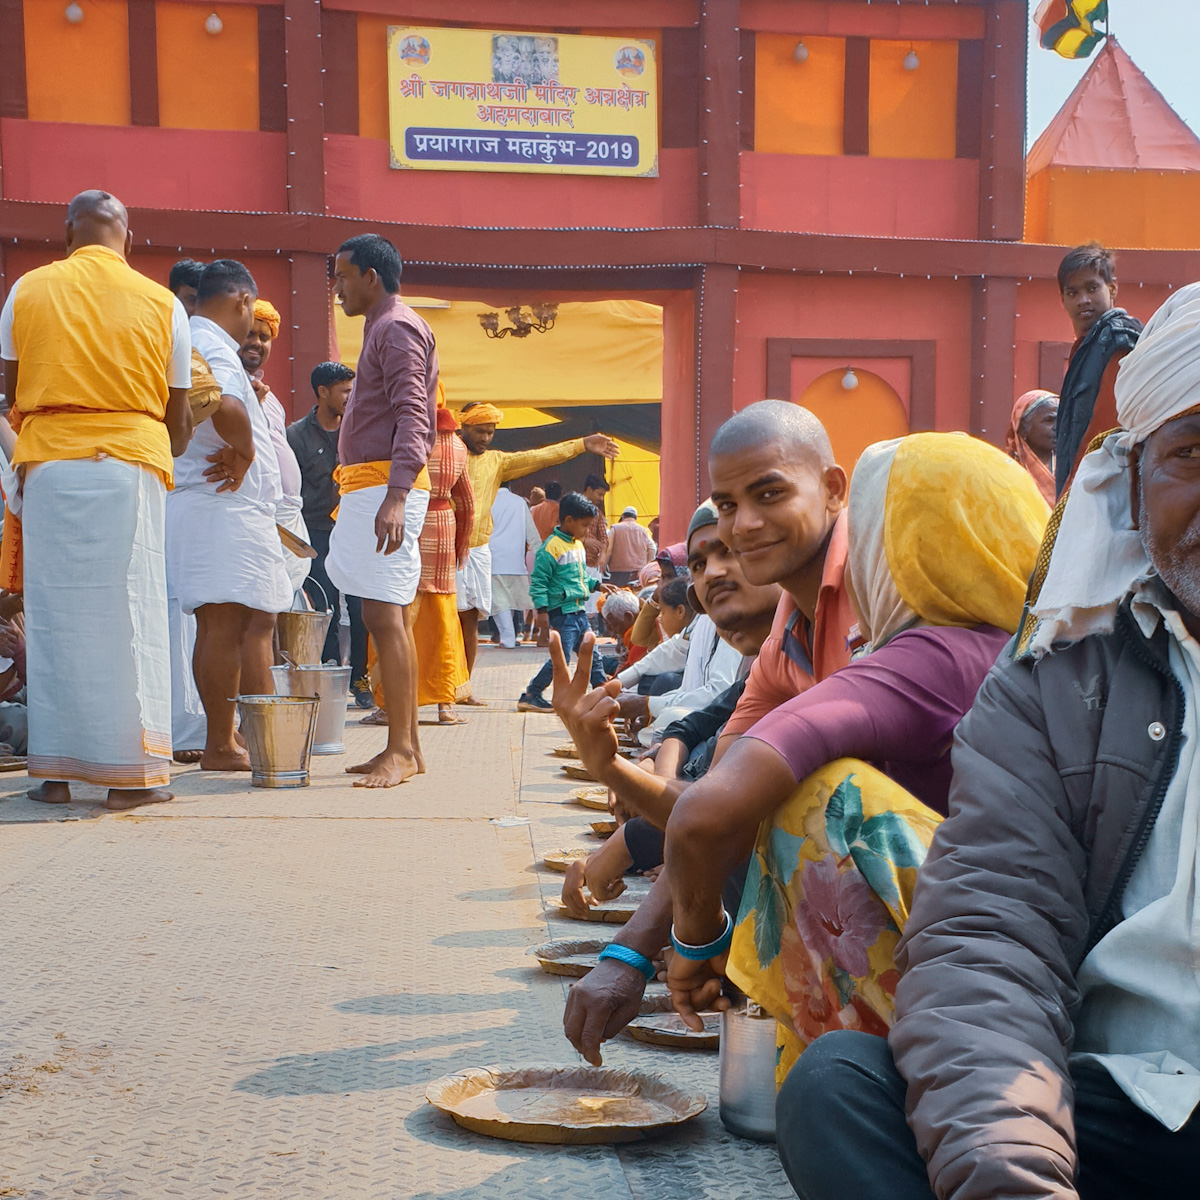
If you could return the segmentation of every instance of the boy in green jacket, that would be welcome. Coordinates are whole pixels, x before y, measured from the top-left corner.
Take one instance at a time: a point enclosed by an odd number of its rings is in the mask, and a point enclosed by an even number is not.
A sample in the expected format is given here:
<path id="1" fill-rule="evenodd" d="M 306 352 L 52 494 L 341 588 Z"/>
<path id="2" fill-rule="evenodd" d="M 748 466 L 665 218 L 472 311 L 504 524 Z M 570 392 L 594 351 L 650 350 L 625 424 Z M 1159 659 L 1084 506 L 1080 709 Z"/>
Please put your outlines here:
<path id="1" fill-rule="evenodd" d="M 565 658 L 569 662 L 589 627 L 585 607 L 590 593 L 602 587 L 599 581 L 587 576 L 585 548 L 581 539 L 588 534 L 598 513 L 597 507 L 580 494 L 572 492 L 563 496 L 559 503 L 559 522 L 536 553 L 530 583 L 530 596 L 541 626 L 546 622 L 559 633 Z M 523 712 L 553 712 L 553 707 L 542 695 L 552 679 L 552 663 L 548 659 L 520 697 L 516 708 Z M 597 655 L 593 657 L 591 682 L 595 687 L 606 680 Z"/>

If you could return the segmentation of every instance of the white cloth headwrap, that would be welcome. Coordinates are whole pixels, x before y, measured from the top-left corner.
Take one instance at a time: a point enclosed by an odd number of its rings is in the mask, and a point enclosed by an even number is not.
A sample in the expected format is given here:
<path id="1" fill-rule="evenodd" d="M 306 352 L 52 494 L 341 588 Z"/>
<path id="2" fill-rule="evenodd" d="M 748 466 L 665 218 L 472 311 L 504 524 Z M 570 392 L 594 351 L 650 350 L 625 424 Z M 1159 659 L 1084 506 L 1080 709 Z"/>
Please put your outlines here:
<path id="1" fill-rule="evenodd" d="M 885 543 L 886 500 L 891 470 L 901 439 L 872 444 L 864 450 L 854 470 L 849 492 L 848 515 L 848 546 L 849 572 L 862 619 L 868 627 L 870 649 L 876 649 L 900 631 L 918 622 L 917 614 L 900 596 L 887 561 Z"/>
<path id="2" fill-rule="evenodd" d="M 1154 572 L 1132 518 L 1130 453 L 1167 422 L 1200 405 L 1200 282 L 1180 289 L 1154 314 L 1133 350 L 1121 361 L 1114 388 L 1120 430 L 1083 458 L 1069 491 L 1044 583 L 1031 611 L 1040 621 L 1029 649 L 1039 657 L 1056 643 L 1075 642 L 1090 634 L 1112 631 L 1117 607 L 1128 592 Z"/>

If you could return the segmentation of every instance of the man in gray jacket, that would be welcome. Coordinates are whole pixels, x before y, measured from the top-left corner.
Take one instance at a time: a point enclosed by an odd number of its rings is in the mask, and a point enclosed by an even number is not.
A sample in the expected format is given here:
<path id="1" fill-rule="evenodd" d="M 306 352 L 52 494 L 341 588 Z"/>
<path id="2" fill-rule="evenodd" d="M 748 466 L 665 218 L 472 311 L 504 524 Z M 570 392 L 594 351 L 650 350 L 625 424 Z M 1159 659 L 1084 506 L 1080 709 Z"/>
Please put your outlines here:
<path id="1" fill-rule="evenodd" d="M 827 1034 L 806 1050 L 779 1093 L 778 1134 L 783 1165 L 804 1200 L 886 1197 L 890 1200 L 1118 1200 L 1192 1194 L 1200 1149 L 1200 914 L 1200 365 L 1200 285 L 1192 285 L 1161 309 L 1120 369 L 1115 390 L 1121 427 L 1081 462 L 1043 579 L 1035 576 L 1030 628 L 992 671 L 957 734 L 950 811 L 923 865 L 900 951 L 895 1024 L 887 1040 L 852 1031 Z"/>

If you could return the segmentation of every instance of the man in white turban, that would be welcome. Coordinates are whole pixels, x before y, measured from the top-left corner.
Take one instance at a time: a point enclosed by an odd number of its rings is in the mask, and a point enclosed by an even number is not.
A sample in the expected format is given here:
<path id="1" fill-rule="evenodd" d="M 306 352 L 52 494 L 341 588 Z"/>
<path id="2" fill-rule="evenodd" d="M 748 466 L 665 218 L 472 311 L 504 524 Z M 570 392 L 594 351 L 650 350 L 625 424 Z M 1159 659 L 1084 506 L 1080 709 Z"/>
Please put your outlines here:
<path id="1" fill-rule="evenodd" d="M 1002 654 L 956 732 L 949 816 L 934 836 L 897 954 L 896 1020 L 886 1039 L 848 1028 L 825 1034 L 808 1047 L 784 1083 L 799 1116 L 785 1149 L 804 1168 L 805 1200 L 887 1195 L 890 1200 L 978 1200 L 1019 1196 L 1055 1200 L 1142 1200 L 1192 1192 L 1200 1147 L 1200 973 L 1200 579 L 1200 286 L 1192 285 L 1163 306 L 1120 367 L 1115 392 L 1122 428 L 1084 458 L 1069 493 L 1043 584 L 1031 607 L 1039 622 L 1029 652 Z M 837 1004 L 797 985 L 793 1004 Z"/>

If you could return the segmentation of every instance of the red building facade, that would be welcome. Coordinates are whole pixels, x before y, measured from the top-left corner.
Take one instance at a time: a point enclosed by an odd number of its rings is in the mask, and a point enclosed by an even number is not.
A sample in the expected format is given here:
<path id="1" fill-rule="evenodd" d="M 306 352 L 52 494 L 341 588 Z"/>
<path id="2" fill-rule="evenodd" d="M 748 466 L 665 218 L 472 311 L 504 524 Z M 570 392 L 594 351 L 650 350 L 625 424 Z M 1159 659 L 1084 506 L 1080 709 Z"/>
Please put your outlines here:
<path id="1" fill-rule="evenodd" d="M 160 280 L 181 255 L 241 257 L 285 318 L 268 377 L 299 414 L 309 406 L 308 371 L 331 353 L 327 257 L 346 236 L 374 229 L 395 240 L 406 260 L 405 288 L 448 298 L 487 296 L 497 304 L 636 296 L 663 305 L 662 501 L 664 533 L 674 537 L 708 484 L 704 450 L 714 429 L 735 410 L 765 396 L 798 399 L 847 366 L 883 382 L 904 428 L 964 429 L 1001 442 L 1014 397 L 1031 386 L 1058 386 L 1069 329 L 1053 284 L 1061 247 L 1023 244 L 1026 9 L 1024 0 L 861 2 L 854 0 L 608 0 L 602 5 L 535 0 L 509 6 L 481 0 L 78 1 L 83 20 L 69 23 L 60 0 L 0 0 L 0 286 L 59 253 L 64 202 L 83 187 L 106 187 L 130 206 L 138 268 Z M 659 174 L 652 179 L 392 170 L 387 139 L 386 29 L 403 24 L 622 35 L 655 42 L 660 82 Z M 1122 301 L 1144 318 L 1174 286 L 1200 276 L 1200 253 L 1130 249 L 1121 255 Z M 854 423 L 859 393 L 847 390 L 839 418 Z"/>

